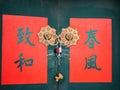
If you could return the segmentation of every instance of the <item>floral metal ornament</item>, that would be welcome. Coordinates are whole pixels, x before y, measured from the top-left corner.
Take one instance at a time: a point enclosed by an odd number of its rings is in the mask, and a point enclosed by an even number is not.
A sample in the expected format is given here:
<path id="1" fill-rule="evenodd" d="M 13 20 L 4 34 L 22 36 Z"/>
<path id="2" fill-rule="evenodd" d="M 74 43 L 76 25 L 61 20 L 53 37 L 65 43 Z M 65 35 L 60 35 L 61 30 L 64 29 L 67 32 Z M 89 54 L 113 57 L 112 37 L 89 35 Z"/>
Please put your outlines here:
<path id="1" fill-rule="evenodd" d="M 77 29 L 75 29 L 69 26 L 68 28 L 62 29 L 62 33 L 58 36 L 56 35 L 56 31 L 55 29 L 50 27 L 51 26 L 44 26 L 46 27 L 42 27 L 39 32 L 38 35 L 39 39 L 39 43 L 40 42 L 46 45 L 47 46 L 49 45 L 56 46 L 55 51 L 57 58 L 57 67 L 60 68 L 61 64 L 61 61 L 62 57 L 61 59 L 62 55 L 62 47 L 63 45 L 69 47 L 72 45 L 76 45 L 78 40 L 79 40 L 79 37 Z M 56 75 L 55 77 L 55 81 L 58 82 L 63 79 L 64 75 L 63 77 L 62 73 L 58 73 L 57 77 Z M 57 71 L 60 72 L 59 70 Z"/>
<path id="2" fill-rule="evenodd" d="M 53 46 L 55 42 L 56 38 L 57 39 L 56 31 L 53 27 L 52 29 L 48 24 L 48 26 L 42 27 L 39 32 L 38 35 L 39 39 L 39 43 L 40 42 L 46 45 L 46 46 L 51 45 Z"/>
<path id="3" fill-rule="evenodd" d="M 61 43 L 66 46 L 69 47 L 72 45 L 76 45 L 78 40 L 79 40 L 79 37 L 77 29 L 75 29 L 69 26 L 70 27 L 62 29 L 62 33 L 58 36 L 61 38 Z"/>

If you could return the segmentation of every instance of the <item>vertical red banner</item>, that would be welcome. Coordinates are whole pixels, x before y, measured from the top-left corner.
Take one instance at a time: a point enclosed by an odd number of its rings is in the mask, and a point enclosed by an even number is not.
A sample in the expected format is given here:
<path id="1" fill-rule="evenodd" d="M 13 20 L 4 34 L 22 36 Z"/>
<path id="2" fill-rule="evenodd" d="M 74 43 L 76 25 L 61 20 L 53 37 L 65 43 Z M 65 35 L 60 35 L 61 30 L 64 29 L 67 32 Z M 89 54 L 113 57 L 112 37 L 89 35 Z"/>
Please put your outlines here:
<path id="1" fill-rule="evenodd" d="M 48 19 L 43 17 L 36 17 L 26 16 L 8 15 L 3 15 L 2 18 L 2 82 L 1 80 L 2 85 L 11 84 L 34 84 L 47 83 L 47 47 L 40 43 L 39 43 L 37 34 L 42 26 L 46 26 L 48 23 Z"/>
<path id="2" fill-rule="evenodd" d="M 77 44 L 78 45 L 72 46 L 70 48 L 70 81 L 71 83 L 78 82 L 112 82 L 112 21 L 111 19 L 95 18 L 71 18 L 70 21 L 70 26 L 78 29 L 78 32 L 80 36 L 80 38 Z"/>

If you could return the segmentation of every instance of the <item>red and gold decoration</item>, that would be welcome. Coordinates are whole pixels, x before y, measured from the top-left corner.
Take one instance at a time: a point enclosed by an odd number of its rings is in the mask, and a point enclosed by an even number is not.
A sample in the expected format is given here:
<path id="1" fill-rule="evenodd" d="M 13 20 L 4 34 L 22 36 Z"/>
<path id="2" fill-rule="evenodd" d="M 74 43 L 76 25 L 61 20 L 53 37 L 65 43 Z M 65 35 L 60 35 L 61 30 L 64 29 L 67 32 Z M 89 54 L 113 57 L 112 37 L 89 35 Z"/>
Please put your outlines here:
<path id="1" fill-rule="evenodd" d="M 61 38 L 61 43 L 66 46 L 69 47 L 72 45 L 76 45 L 78 40 L 79 40 L 79 37 L 77 29 L 75 29 L 69 26 L 70 27 L 62 29 L 62 33 L 58 36 Z"/>
<path id="2" fill-rule="evenodd" d="M 51 26 L 44 26 L 46 27 L 42 27 L 39 33 L 38 32 L 39 42 L 40 42 L 46 45 L 46 46 L 51 45 L 53 46 L 55 42 L 56 38 L 57 40 L 56 30 L 55 29 L 50 27 Z"/>
<path id="3" fill-rule="evenodd" d="M 2 17 L 2 48 L 1 79 L 1 85 L 8 85 L 41 84 L 48 84 L 50 79 L 51 80 L 55 80 L 53 81 L 55 82 L 49 85 L 56 84 L 52 86 L 57 85 L 57 89 L 59 89 L 59 86 L 63 85 L 66 80 L 70 83 L 86 83 L 84 82 L 91 83 L 100 83 L 112 83 L 112 19 L 96 18 L 70 18 L 70 22 L 69 24 L 70 26 L 66 28 L 63 28 L 61 34 L 58 35 L 56 34 L 57 30 L 48 26 L 48 18 L 38 17 L 25 16 L 13 15 L 7 15 L 3 14 Z M 69 70 L 69 75 L 66 74 L 65 69 Z M 49 47 L 46 46 L 51 45 L 52 47 L 47 48 Z M 65 46 L 69 47 L 69 51 Z M 82 38 L 79 40 L 80 36 Z M 53 72 L 50 71 L 53 70 Z M 70 67 L 67 66 L 69 65 Z M 54 83 L 56 82 L 57 84 Z"/>

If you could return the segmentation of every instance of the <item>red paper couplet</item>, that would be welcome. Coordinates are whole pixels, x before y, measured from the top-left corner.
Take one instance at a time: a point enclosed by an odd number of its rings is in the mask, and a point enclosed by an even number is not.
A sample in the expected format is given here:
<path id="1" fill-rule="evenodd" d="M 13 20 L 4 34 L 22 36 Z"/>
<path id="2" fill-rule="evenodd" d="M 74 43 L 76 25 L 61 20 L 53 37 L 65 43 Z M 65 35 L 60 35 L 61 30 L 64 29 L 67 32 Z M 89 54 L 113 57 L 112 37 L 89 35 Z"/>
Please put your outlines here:
<path id="1" fill-rule="evenodd" d="M 2 85 L 11 84 L 36 84 L 47 83 L 47 47 L 44 45 L 40 43 L 39 43 L 37 34 L 40 30 L 40 28 L 47 25 L 48 23 L 48 19 L 43 17 L 22 16 L 15 15 L 3 15 L 2 18 L 2 82 L 1 80 Z"/>
<path id="2" fill-rule="evenodd" d="M 72 46 L 70 48 L 70 81 L 71 83 L 78 82 L 112 82 L 112 21 L 111 19 L 99 18 L 71 18 L 70 21 L 70 26 L 74 28 L 77 28 L 80 36 L 80 38 L 77 44 L 78 45 Z"/>

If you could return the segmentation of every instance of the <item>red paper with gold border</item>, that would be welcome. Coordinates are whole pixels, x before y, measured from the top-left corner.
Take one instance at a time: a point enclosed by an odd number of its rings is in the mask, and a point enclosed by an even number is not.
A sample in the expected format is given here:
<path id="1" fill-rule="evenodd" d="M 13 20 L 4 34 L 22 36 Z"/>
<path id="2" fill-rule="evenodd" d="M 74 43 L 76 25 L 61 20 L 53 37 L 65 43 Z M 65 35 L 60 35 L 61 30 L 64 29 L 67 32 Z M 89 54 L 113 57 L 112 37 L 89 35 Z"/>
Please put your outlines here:
<path id="1" fill-rule="evenodd" d="M 71 18 L 70 21 L 70 26 L 74 28 L 77 28 L 80 36 L 80 38 L 77 44 L 78 45 L 72 46 L 70 48 L 70 81 L 71 83 L 80 82 L 112 82 L 112 21 L 111 19 L 97 18 Z M 86 32 L 90 32 L 90 30 L 97 30 L 97 32 L 93 35 L 97 38 L 95 39 L 101 43 L 99 44 L 98 45 L 95 41 L 94 44 L 94 48 L 89 48 L 87 43 L 86 45 L 85 43 L 88 38 L 88 36 Z M 101 68 L 101 70 L 97 70 L 96 68 L 85 69 L 86 63 L 85 58 L 90 58 L 91 55 L 95 55 L 97 56 L 96 61 L 96 66 L 100 68 Z"/>
<path id="2" fill-rule="evenodd" d="M 37 41 L 39 40 L 37 34 L 42 26 L 46 26 L 48 23 L 48 22 L 47 18 L 41 17 L 24 16 L 12 15 L 3 15 L 2 18 L 2 82 L 1 80 L 2 85 L 11 84 L 36 84 L 47 83 L 47 47 Z M 14 62 L 20 59 L 19 55 L 20 55 L 21 52 L 24 55 L 21 57 L 25 59 L 23 60 L 27 60 L 31 58 L 32 58 L 34 62 L 33 62 L 32 66 L 26 66 L 24 62 L 24 64 L 22 64 L 22 70 L 20 73 L 20 68 L 16 68 L 19 64 L 19 62 L 15 64 Z M 17 44 L 17 43 L 19 40 L 18 29 L 19 29 L 22 28 L 22 33 L 24 33 L 23 41 L 21 43 Z M 28 43 L 26 43 L 27 37 L 26 33 L 27 33 L 30 32 L 31 32 L 29 39 L 31 43 L 35 45 L 36 46 L 33 46 Z M 28 32 L 26 30 L 28 29 L 29 30 Z"/>

